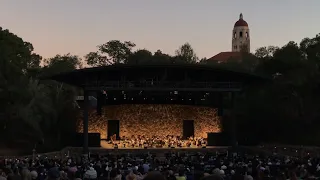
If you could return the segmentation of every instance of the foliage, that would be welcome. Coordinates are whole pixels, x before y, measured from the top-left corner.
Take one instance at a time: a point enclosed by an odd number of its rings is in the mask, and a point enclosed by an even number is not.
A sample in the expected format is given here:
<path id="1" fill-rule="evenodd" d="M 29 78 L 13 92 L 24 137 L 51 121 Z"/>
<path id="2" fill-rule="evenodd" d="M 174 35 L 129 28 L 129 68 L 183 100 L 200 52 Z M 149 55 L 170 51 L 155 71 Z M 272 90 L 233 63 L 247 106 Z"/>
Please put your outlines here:
<path id="1" fill-rule="evenodd" d="M 59 148 L 60 141 L 59 137 L 63 131 L 65 127 L 70 128 L 70 126 L 60 126 L 63 124 L 69 124 L 62 121 L 75 115 L 74 111 L 76 110 L 73 105 L 74 103 L 75 89 L 57 82 L 39 80 L 39 76 L 46 75 L 51 75 L 56 73 L 69 71 L 81 67 L 81 58 L 68 54 L 63 56 L 59 55 L 49 59 L 45 60 L 45 67 L 40 67 L 41 56 L 33 53 L 33 47 L 31 43 L 25 42 L 20 38 L 7 30 L 0 29 L 0 93 L 0 129 L 1 127 L 0 136 L 2 140 L 7 146 L 11 146 L 15 145 L 19 147 L 32 148 L 40 142 L 46 142 L 45 139 L 51 139 L 52 141 L 44 144 L 43 147 L 55 148 Z"/>
<path id="2" fill-rule="evenodd" d="M 100 66 L 104 65 L 113 64 L 125 63 L 130 55 L 133 47 L 134 49 L 135 45 L 135 44 L 129 41 L 122 42 L 118 40 L 111 40 L 104 44 L 98 46 L 99 51 L 97 52 L 92 52 L 88 53 L 85 57 L 86 60 L 88 65 L 95 66 Z"/>
<path id="3" fill-rule="evenodd" d="M 311 136 L 320 136 L 316 127 L 320 122 L 319 119 L 320 115 L 319 73 L 317 56 L 320 52 L 320 39 L 318 35 L 314 38 L 310 39 L 307 38 L 301 41 L 300 46 L 294 42 L 290 42 L 282 47 L 278 48 L 273 46 L 258 48 L 255 55 L 259 58 L 259 63 L 255 70 L 256 73 L 261 73 L 274 78 L 273 83 L 267 84 L 264 88 L 258 87 L 252 87 L 245 91 L 244 94 L 237 99 L 234 111 L 239 123 L 238 128 L 238 132 L 246 132 L 247 136 L 255 137 L 257 133 L 264 142 L 279 142 L 301 144 L 305 143 L 319 145 L 316 139 L 310 139 Z"/>
<path id="4" fill-rule="evenodd" d="M 158 50 L 152 54 L 149 50 L 143 49 L 139 49 L 133 52 L 132 50 L 135 46 L 135 44 L 129 41 L 122 42 L 118 40 L 111 40 L 104 44 L 98 46 L 99 51 L 95 52 L 90 52 L 85 56 L 85 60 L 89 66 L 101 66 L 115 64 L 174 64 L 191 63 L 195 63 L 199 60 L 189 42 L 184 44 L 176 50 L 175 56 L 171 56 L 167 54 L 162 53 L 162 51 Z"/>
<path id="5" fill-rule="evenodd" d="M 198 60 L 198 58 L 196 54 L 193 49 L 189 43 L 187 43 L 183 44 L 178 50 L 177 49 L 175 53 L 177 58 L 183 60 L 183 62 L 190 63 L 196 63 Z"/>

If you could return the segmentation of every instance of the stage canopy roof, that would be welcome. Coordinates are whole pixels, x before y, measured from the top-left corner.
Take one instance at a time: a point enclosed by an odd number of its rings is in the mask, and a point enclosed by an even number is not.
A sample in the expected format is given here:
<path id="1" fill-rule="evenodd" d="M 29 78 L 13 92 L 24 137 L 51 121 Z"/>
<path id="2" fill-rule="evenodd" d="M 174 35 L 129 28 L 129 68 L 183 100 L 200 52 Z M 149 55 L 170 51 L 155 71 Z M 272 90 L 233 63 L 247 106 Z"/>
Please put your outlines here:
<path id="1" fill-rule="evenodd" d="M 178 81 L 184 79 L 186 76 L 191 79 L 196 81 L 209 82 L 220 81 L 218 82 L 229 81 L 248 83 L 260 83 L 272 80 L 269 78 L 258 75 L 245 72 L 236 71 L 220 67 L 210 65 L 200 64 L 189 64 L 151 65 L 142 65 L 138 64 L 136 65 L 118 64 L 115 65 L 103 66 L 99 67 L 89 68 L 80 69 L 69 72 L 62 73 L 47 77 L 41 79 L 49 79 L 54 80 L 76 86 L 81 87 L 87 82 L 100 80 L 105 81 L 121 81 L 125 76 L 125 80 L 130 81 L 135 81 L 141 80 L 141 78 L 147 79 L 151 79 L 157 77 L 163 76 L 165 74 L 167 80 L 174 81 Z"/>

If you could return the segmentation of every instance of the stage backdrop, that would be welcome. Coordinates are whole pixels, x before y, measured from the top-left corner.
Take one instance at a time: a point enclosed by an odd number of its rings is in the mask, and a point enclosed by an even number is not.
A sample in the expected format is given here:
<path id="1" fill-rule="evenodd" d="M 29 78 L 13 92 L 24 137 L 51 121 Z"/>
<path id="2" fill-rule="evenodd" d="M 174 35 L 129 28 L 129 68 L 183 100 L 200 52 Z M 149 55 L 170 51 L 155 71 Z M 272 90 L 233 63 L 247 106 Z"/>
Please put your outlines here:
<path id="1" fill-rule="evenodd" d="M 183 120 L 194 120 L 194 132 L 196 137 L 207 137 L 207 132 L 220 132 L 221 128 L 220 120 L 217 114 L 217 109 L 212 108 L 183 105 L 157 105 L 139 104 L 135 105 L 129 104 L 131 105 L 116 105 L 104 107 L 102 110 L 102 115 L 98 116 L 95 109 L 89 112 L 89 132 L 94 133 L 100 133 L 102 139 L 107 138 L 107 120 L 120 120 L 120 137 L 125 136 L 129 137 L 133 135 L 159 136 L 170 135 L 183 136 Z M 83 132 L 82 120 L 81 116 L 77 122 L 78 132 Z"/>

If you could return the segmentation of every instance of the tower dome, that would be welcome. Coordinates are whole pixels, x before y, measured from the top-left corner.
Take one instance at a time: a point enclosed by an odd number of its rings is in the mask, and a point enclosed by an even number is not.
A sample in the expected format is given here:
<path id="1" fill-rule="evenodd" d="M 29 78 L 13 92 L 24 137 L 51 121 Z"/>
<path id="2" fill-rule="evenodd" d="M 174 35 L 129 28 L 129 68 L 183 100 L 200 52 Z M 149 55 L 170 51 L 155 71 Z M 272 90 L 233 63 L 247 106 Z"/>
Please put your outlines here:
<path id="1" fill-rule="evenodd" d="M 241 13 L 239 17 L 239 20 L 234 24 L 234 28 L 235 27 L 243 26 L 248 27 L 248 23 L 244 20 L 243 19 L 243 14 Z"/>
<path id="2" fill-rule="evenodd" d="M 234 27 L 232 31 L 232 52 L 250 52 L 250 33 L 248 24 L 243 18 L 242 12 L 239 17 L 239 19 L 234 25 Z"/>

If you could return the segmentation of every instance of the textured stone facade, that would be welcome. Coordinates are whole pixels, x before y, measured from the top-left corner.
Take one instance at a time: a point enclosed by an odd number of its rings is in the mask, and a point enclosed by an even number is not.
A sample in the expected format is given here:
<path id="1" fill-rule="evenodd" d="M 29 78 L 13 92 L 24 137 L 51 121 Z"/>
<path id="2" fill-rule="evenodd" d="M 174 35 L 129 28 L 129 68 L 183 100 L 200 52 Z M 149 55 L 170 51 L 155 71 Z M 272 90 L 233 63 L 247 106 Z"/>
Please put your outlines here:
<path id="1" fill-rule="evenodd" d="M 160 136 L 171 135 L 182 136 L 183 127 L 183 120 L 194 120 L 195 132 L 195 136 L 207 138 L 207 132 L 220 132 L 221 127 L 220 119 L 217 115 L 217 109 L 205 107 L 201 107 L 180 105 L 143 105 L 140 104 L 136 105 L 116 105 L 104 107 L 101 116 L 97 115 L 95 110 L 91 110 L 89 113 L 89 133 L 100 133 L 102 138 L 106 138 L 107 134 L 107 120 L 120 120 L 120 136 L 125 136 L 129 137 L 133 135 L 137 135 L 154 136 L 152 135 Z M 82 121 L 82 117 L 80 117 L 77 124 L 78 132 L 83 132 Z"/>

